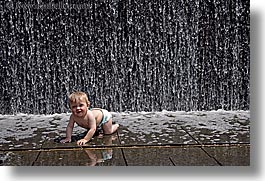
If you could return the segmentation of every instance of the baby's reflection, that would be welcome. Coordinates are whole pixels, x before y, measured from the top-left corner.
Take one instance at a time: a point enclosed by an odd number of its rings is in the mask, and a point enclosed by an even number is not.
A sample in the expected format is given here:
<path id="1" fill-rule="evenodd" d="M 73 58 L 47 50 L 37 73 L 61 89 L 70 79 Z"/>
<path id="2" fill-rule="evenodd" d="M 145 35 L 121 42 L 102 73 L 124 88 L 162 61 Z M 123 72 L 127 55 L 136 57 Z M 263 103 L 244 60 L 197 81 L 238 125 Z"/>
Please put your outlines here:
<path id="1" fill-rule="evenodd" d="M 89 162 L 88 160 L 87 166 L 94 166 L 98 164 L 106 161 L 112 159 L 113 155 L 113 151 L 112 148 L 106 148 L 102 149 L 84 149 L 89 158 Z M 112 141 L 117 139 L 117 136 L 109 135 L 99 135 L 98 138 L 102 138 L 103 144 L 107 146 L 112 145 Z"/>

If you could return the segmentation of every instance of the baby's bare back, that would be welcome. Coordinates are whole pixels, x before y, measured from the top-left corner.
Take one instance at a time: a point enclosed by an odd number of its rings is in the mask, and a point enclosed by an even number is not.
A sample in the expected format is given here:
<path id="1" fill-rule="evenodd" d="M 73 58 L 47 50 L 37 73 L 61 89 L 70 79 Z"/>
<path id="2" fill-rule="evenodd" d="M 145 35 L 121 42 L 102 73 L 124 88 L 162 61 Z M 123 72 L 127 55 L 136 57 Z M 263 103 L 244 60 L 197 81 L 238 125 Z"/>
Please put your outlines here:
<path id="1" fill-rule="evenodd" d="M 100 108 L 94 108 L 91 110 L 95 118 L 97 126 L 99 123 L 100 123 L 103 117 L 103 114 Z"/>

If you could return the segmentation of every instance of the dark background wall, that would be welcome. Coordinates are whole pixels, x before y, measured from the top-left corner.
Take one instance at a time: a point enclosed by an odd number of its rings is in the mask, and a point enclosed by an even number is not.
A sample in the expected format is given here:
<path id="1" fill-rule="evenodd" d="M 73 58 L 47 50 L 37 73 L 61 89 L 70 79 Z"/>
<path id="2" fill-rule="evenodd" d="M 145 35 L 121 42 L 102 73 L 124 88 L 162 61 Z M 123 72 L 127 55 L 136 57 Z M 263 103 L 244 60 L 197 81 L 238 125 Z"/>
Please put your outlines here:
<path id="1" fill-rule="evenodd" d="M 213 110 L 217 109 L 234 110 L 249 110 L 250 99 L 250 2 L 245 0 L 160 0 L 156 1 L 134 0 L 91 0 L 87 1 L 25 1 L 1 1 L 0 6 L 0 77 L 0 114 L 21 113 L 47 114 L 68 111 L 67 97 L 73 90 L 79 90 L 87 92 L 94 107 L 103 107 L 112 111 L 159 111 L 163 109 L 170 110 Z"/>

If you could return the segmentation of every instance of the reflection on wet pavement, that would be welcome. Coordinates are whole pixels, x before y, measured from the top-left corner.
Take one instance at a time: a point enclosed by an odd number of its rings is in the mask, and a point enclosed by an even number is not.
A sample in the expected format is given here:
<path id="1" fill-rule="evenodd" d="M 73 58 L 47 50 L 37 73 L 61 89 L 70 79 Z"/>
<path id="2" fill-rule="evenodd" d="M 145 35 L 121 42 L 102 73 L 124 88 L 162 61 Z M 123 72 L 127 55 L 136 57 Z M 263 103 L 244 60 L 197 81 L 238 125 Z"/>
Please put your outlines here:
<path id="1" fill-rule="evenodd" d="M 250 115 L 249 111 L 228 111 L 219 110 L 215 111 L 202 111 L 186 112 L 182 111 L 174 112 L 169 111 L 155 112 L 124 112 L 120 113 L 112 112 L 113 120 L 120 124 L 119 131 L 112 135 L 96 136 L 81 149 L 75 142 L 64 144 L 54 142 L 56 138 L 65 136 L 65 130 L 70 114 L 66 113 L 62 114 L 46 115 L 28 115 L 24 114 L 10 115 L 0 115 L 1 128 L 0 129 L 0 165 L 109 165 L 212 165 L 249 165 L 250 135 Z M 75 135 L 80 134 L 87 130 L 76 126 L 73 133 Z"/>

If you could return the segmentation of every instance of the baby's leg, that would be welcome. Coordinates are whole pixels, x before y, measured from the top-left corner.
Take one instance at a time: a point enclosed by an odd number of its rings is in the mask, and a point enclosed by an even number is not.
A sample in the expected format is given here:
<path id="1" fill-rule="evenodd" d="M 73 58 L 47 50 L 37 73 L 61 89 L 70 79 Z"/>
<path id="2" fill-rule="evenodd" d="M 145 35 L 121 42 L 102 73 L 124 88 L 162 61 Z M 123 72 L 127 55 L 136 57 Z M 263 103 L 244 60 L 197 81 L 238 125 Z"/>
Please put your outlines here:
<path id="1" fill-rule="evenodd" d="M 110 118 L 110 119 L 107 123 L 103 124 L 102 129 L 103 127 L 104 134 L 112 134 L 113 133 L 118 129 L 119 125 L 120 124 L 112 124 L 112 118 Z"/>

